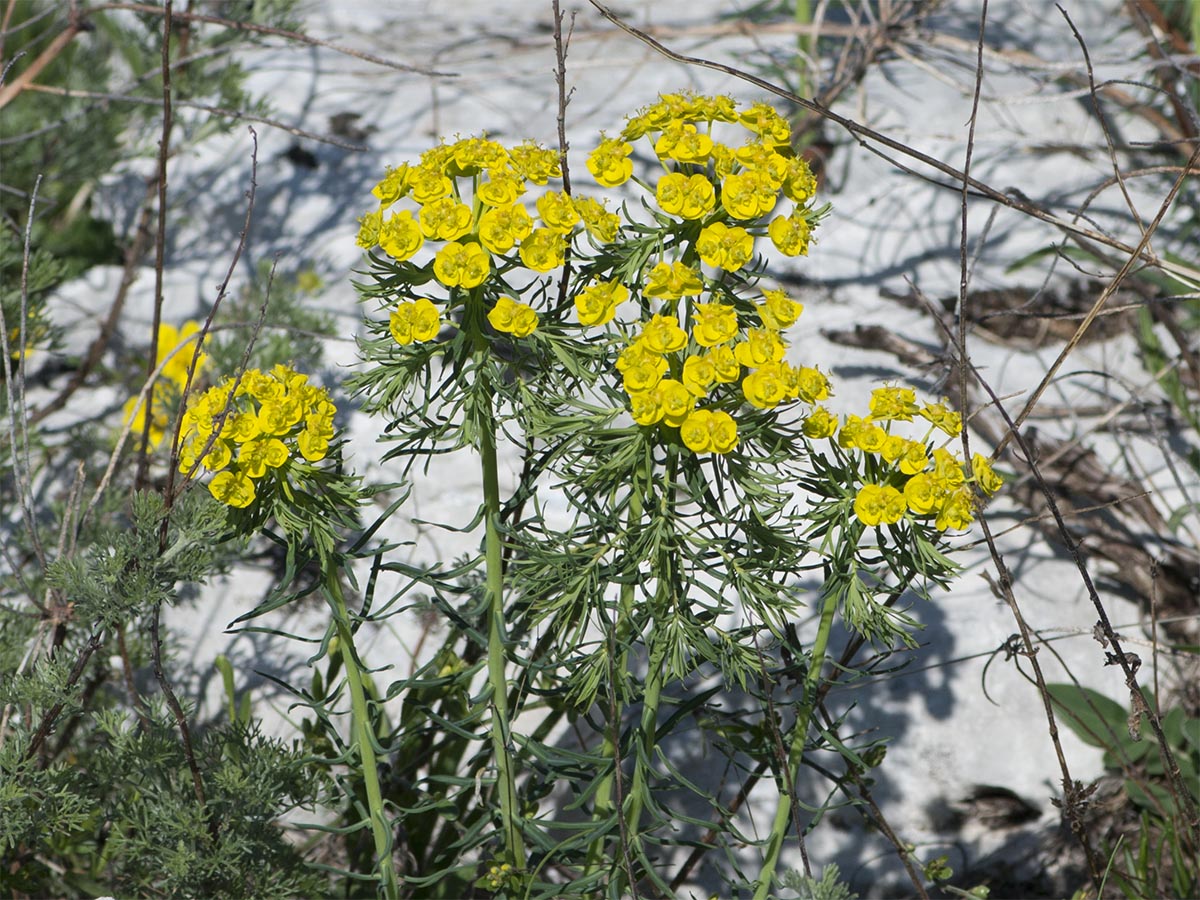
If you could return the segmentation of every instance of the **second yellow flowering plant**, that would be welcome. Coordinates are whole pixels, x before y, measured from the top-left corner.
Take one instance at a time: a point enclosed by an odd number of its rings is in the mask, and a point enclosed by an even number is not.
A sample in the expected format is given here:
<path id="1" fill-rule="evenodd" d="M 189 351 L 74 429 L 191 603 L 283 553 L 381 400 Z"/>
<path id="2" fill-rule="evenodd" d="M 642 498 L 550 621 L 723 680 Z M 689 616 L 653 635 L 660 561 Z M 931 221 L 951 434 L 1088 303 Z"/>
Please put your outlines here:
<path id="1" fill-rule="evenodd" d="M 829 373 L 789 354 L 789 334 L 802 320 L 803 305 L 763 280 L 767 253 L 806 256 L 828 208 L 815 206 L 816 178 L 791 146 L 788 123 L 765 103 L 741 107 L 733 98 L 676 94 L 635 113 L 617 135 L 603 135 L 585 163 L 600 193 L 569 190 L 560 153 L 528 143 L 506 146 L 483 137 L 458 138 L 388 170 L 374 191 L 377 204 L 360 219 L 359 244 L 371 252 L 359 291 L 376 310 L 361 348 L 367 367 L 353 382 L 368 409 L 386 418 L 387 458 L 414 464 L 430 455 L 473 447 L 481 467 L 483 554 L 451 569 L 398 568 L 451 626 L 444 647 L 416 673 L 391 685 L 407 711 L 391 733 L 398 826 L 409 834 L 407 884 L 424 896 L 453 897 L 474 885 L 500 896 L 621 896 L 641 888 L 671 895 L 661 845 L 694 841 L 702 821 L 683 816 L 665 798 L 677 791 L 696 793 L 721 818 L 722 801 L 675 769 L 661 747 L 689 715 L 704 723 L 708 740 L 764 760 L 775 776 L 779 798 L 757 871 L 724 874 L 760 898 L 769 897 L 797 801 L 796 774 L 813 750 L 835 750 L 859 766 L 862 752 L 838 741 L 814 721 L 834 619 L 883 648 L 907 641 L 914 622 L 895 603 L 903 592 L 946 583 L 955 571 L 944 551 L 1000 482 L 983 456 L 965 465 L 948 444 L 963 427 L 957 414 L 901 385 L 879 386 L 862 415 L 835 416 Z M 724 714 L 690 690 L 707 678 L 760 699 L 758 715 Z M 783 674 L 775 655 L 803 659 L 802 687 L 784 718 L 770 685 Z M 501 496 L 497 446 L 506 439 L 524 448 L 524 468 L 514 491 Z M 658 160 L 652 173 L 636 173 L 632 154 L 638 141 Z M 806 606 L 818 612 L 814 633 L 799 640 L 794 622 Z M 559 737 L 569 722 L 587 734 L 567 751 Z M 719 830 L 728 848 L 748 839 L 731 826 Z M 821 586 L 806 593 L 799 584 L 819 572 Z M 445 731 L 436 751 L 422 736 Z"/>

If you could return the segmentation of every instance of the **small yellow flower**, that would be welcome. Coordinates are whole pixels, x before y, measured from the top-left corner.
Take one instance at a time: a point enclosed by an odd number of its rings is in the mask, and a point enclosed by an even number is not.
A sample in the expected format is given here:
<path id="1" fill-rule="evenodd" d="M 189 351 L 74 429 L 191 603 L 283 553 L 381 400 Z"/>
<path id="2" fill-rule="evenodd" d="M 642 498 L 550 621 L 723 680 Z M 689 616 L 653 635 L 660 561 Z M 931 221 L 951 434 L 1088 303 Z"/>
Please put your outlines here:
<path id="1" fill-rule="evenodd" d="M 525 192 L 525 183 L 516 172 L 505 169 L 495 169 L 489 171 L 487 180 L 480 183 L 476 195 L 482 204 L 491 208 L 510 206 Z"/>
<path id="2" fill-rule="evenodd" d="M 605 324 L 613 318 L 617 307 L 630 297 L 628 289 L 618 281 L 594 282 L 583 289 L 575 298 L 574 303 L 580 323 L 586 326 L 596 326 Z"/>
<path id="3" fill-rule="evenodd" d="M 738 328 L 736 309 L 731 305 L 718 303 L 696 304 L 693 309 L 693 318 L 692 335 L 697 344 L 703 347 L 710 348 L 726 342 L 737 336 Z"/>
<path id="4" fill-rule="evenodd" d="M 409 191 L 410 168 L 406 163 L 396 168 L 386 167 L 385 176 L 372 190 L 373 195 L 380 199 L 381 207 L 386 208 L 404 196 Z"/>
<path id="5" fill-rule="evenodd" d="M 420 224 L 415 220 L 410 210 L 401 210 L 387 220 L 381 228 L 378 235 L 379 246 L 396 261 L 403 261 L 409 259 L 422 247 L 424 240 Z"/>
<path id="6" fill-rule="evenodd" d="M 696 249 L 702 260 L 707 264 L 730 271 L 738 271 L 753 257 L 754 238 L 741 226 L 730 227 L 722 222 L 715 222 L 703 228 L 696 242 Z"/>
<path id="7" fill-rule="evenodd" d="M 705 397 L 716 380 L 717 374 L 715 365 L 710 357 L 706 354 L 697 356 L 690 356 L 684 362 L 682 373 L 682 382 L 695 397 Z"/>
<path id="8" fill-rule="evenodd" d="M 918 515 L 928 515 L 938 507 L 940 499 L 939 494 L 929 473 L 922 472 L 907 480 L 904 487 L 904 496 L 906 504 L 911 511 Z"/>
<path id="9" fill-rule="evenodd" d="M 919 408 L 916 403 L 915 391 L 907 387 L 885 386 L 873 390 L 870 402 L 870 416 L 873 420 L 880 421 L 891 420 L 912 421 L 913 415 L 919 412 Z"/>
<path id="10" fill-rule="evenodd" d="M 788 217 L 778 216 L 768 225 L 768 235 L 777 248 L 786 256 L 807 255 L 811 236 L 811 227 L 807 219 L 800 215 L 794 214 Z"/>
<path id="11" fill-rule="evenodd" d="M 606 187 L 615 187 L 627 181 L 632 175 L 632 161 L 628 158 L 632 151 L 632 146 L 623 140 L 610 138 L 603 138 L 598 146 L 588 157 L 587 167 L 598 183 Z"/>
<path id="12" fill-rule="evenodd" d="M 836 433 L 838 426 L 838 419 L 826 407 L 816 406 L 809 416 L 805 418 L 802 424 L 802 432 L 811 439 L 822 439 L 831 437 Z"/>
<path id="13" fill-rule="evenodd" d="M 529 235 L 533 228 L 533 221 L 524 207 L 518 204 L 487 209 L 481 216 L 479 222 L 479 241 L 490 253 L 502 255 L 510 251 L 515 244 Z"/>
<path id="14" fill-rule="evenodd" d="M 737 381 L 741 374 L 741 366 L 736 357 L 732 347 L 723 345 L 712 348 L 705 356 L 711 360 L 715 369 L 717 383 L 732 383 Z"/>
<path id="15" fill-rule="evenodd" d="M 614 213 L 609 212 L 602 202 L 588 197 L 575 196 L 573 200 L 574 206 L 583 222 L 588 234 L 596 241 L 600 243 L 611 243 L 616 240 L 620 224 L 620 218 Z"/>
<path id="16" fill-rule="evenodd" d="M 867 526 L 877 526 L 881 524 L 893 524 L 900 521 L 906 510 L 905 497 L 893 486 L 883 486 L 868 483 L 863 485 L 857 493 L 854 503 L 854 511 L 857 518 Z"/>
<path id="17" fill-rule="evenodd" d="M 782 360 L 785 348 L 779 334 L 773 330 L 752 328 L 747 331 L 746 340 L 738 343 L 734 348 L 735 357 L 741 365 L 753 368 Z"/>
<path id="18" fill-rule="evenodd" d="M 357 246 L 369 250 L 378 244 L 379 236 L 382 223 L 382 211 L 376 211 L 367 213 L 358 219 L 360 227 L 356 237 Z"/>
<path id="19" fill-rule="evenodd" d="M 527 304 L 517 302 L 507 296 L 501 296 L 487 317 L 489 322 L 497 331 L 510 334 L 519 339 L 531 335 L 538 325 L 538 317 L 535 311 Z"/>
<path id="20" fill-rule="evenodd" d="M 935 528 L 941 531 L 950 530 L 963 530 L 969 527 L 973 519 L 973 499 L 970 489 L 964 486 L 958 488 L 951 492 L 943 499 L 935 521 Z"/>
<path id="21" fill-rule="evenodd" d="M 692 411 L 680 426 L 680 434 L 682 442 L 695 453 L 714 452 L 720 454 L 730 453 L 738 444 L 737 426 L 732 417 L 726 412 L 701 409 Z"/>
<path id="22" fill-rule="evenodd" d="M 420 211 L 420 229 L 425 238 L 453 241 L 471 232 L 473 220 L 470 208 L 451 197 L 443 197 L 423 205 Z"/>
<path id="23" fill-rule="evenodd" d="M 639 340 L 649 351 L 658 354 L 670 353 L 683 349 L 687 344 L 687 333 L 679 327 L 678 320 L 675 316 L 656 314 L 644 326 Z"/>
<path id="24" fill-rule="evenodd" d="M 783 330 L 793 326 L 804 309 L 802 304 L 789 298 L 784 291 L 776 290 L 763 290 L 764 302 L 757 307 L 764 326 L 776 330 Z"/>
<path id="25" fill-rule="evenodd" d="M 536 204 L 539 216 L 548 230 L 563 235 L 569 234 L 580 220 L 580 216 L 570 198 L 565 192 L 548 191 L 539 198 Z"/>
<path id="26" fill-rule="evenodd" d="M 477 243 L 462 244 L 456 241 L 450 241 L 437 254 L 434 261 L 434 273 L 440 283 L 448 287 L 474 288 L 487 279 L 491 272 L 490 258 L 484 249 Z"/>
<path id="27" fill-rule="evenodd" d="M 650 272 L 643 292 L 645 296 L 668 300 L 678 299 L 684 296 L 695 295 L 703 292 L 703 283 L 695 270 L 679 261 L 668 263 L 664 261 L 655 265 Z"/>
<path id="28" fill-rule="evenodd" d="M 245 508 L 253 502 L 256 496 L 253 482 L 246 474 L 230 470 L 217 473 L 210 482 L 209 489 L 213 497 L 229 506 L 236 508 Z"/>
<path id="29" fill-rule="evenodd" d="M 976 452 L 972 457 L 971 464 L 974 480 L 984 494 L 990 496 L 996 493 L 1003 486 L 1003 479 L 993 471 L 991 461 Z"/>
<path id="30" fill-rule="evenodd" d="M 519 255 L 525 266 L 533 271 L 547 272 L 564 265 L 566 244 L 564 236 L 543 228 L 534 229 L 520 244 Z"/>
<path id="31" fill-rule="evenodd" d="M 698 174 L 687 176 L 682 173 L 676 172 L 665 175 L 660 179 L 656 188 L 656 199 L 661 209 L 666 213 L 690 220 L 699 219 L 715 208 L 715 191 L 713 185 L 704 175 Z"/>
<path id="32" fill-rule="evenodd" d="M 961 433 L 962 423 L 960 414 L 949 409 L 945 400 L 943 402 L 934 404 L 927 404 L 916 413 L 951 437 L 956 437 Z"/>

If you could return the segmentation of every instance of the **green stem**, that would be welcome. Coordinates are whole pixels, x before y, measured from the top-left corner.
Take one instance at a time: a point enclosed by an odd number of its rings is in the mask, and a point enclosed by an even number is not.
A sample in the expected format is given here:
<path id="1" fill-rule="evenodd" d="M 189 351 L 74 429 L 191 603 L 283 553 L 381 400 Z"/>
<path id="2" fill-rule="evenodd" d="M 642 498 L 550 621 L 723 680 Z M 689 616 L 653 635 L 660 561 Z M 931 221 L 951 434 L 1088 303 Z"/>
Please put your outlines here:
<path id="1" fill-rule="evenodd" d="M 486 389 L 480 392 L 481 413 L 478 434 L 483 479 L 485 538 L 486 594 L 488 602 L 488 673 L 492 710 L 490 730 L 496 767 L 502 827 L 508 862 L 518 871 L 524 867 L 525 857 L 511 748 L 506 667 L 506 647 L 507 639 L 504 610 L 504 580 L 502 546 L 499 524 L 501 508 L 496 445 L 496 427 L 490 393 Z M 480 331 L 476 329 L 475 346 L 478 356 L 487 353 L 487 346 Z"/>
<path id="2" fill-rule="evenodd" d="M 797 92 L 800 97 L 810 97 L 810 88 L 808 75 L 813 43 L 812 35 L 806 32 L 797 34 L 797 46 L 798 52 L 797 63 L 798 73 Z M 802 26 L 812 25 L 812 15 L 810 0 L 796 0 L 794 18 L 797 25 Z"/>
<path id="3" fill-rule="evenodd" d="M 612 760 L 612 766 L 599 782 L 595 794 L 593 822 L 608 820 L 614 810 L 612 797 L 617 767 L 621 764 L 620 743 L 621 722 L 622 718 L 621 703 L 615 679 L 610 679 L 613 693 L 612 704 L 614 708 L 609 710 L 609 729 L 605 731 L 600 755 Z M 634 585 L 627 581 L 621 585 L 618 620 L 613 624 L 613 637 L 618 645 L 626 635 L 634 607 Z M 635 482 L 630 498 L 628 510 L 628 531 L 631 541 L 639 526 L 643 511 L 642 485 Z M 606 840 L 604 835 L 598 835 L 590 844 L 587 857 L 587 872 L 592 872 L 602 859 Z M 623 648 L 613 664 L 613 672 L 623 672 L 627 669 L 628 652 Z"/>
<path id="4" fill-rule="evenodd" d="M 662 652 L 658 652 L 653 631 L 648 640 L 651 647 L 648 662 L 647 680 L 644 693 L 643 708 L 640 726 L 642 743 L 641 753 L 635 759 L 634 771 L 624 813 L 631 840 L 635 845 L 640 844 L 639 831 L 643 797 L 647 789 L 648 772 L 654 755 L 656 745 L 657 723 L 663 679 L 664 660 Z"/>
<path id="5" fill-rule="evenodd" d="M 791 823 L 792 803 L 795 782 L 803 756 L 809 725 L 816 704 L 826 651 L 839 599 L 838 591 L 828 591 L 824 598 L 817 634 L 814 641 L 805 682 L 804 701 L 793 725 L 786 768 L 782 781 L 779 801 L 767 845 L 766 853 L 759 877 L 756 882 L 753 900 L 767 900 L 784 841 Z"/>
<path id="6" fill-rule="evenodd" d="M 377 870 L 380 878 L 383 896 L 389 900 L 399 897 L 397 877 L 393 864 L 390 830 L 385 814 L 366 694 L 361 670 L 354 649 L 354 636 L 343 593 L 337 577 L 337 567 L 330 560 L 324 560 L 326 589 L 333 612 L 343 662 L 350 691 L 352 710 L 352 736 L 358 755 L 366 792 L 375 849 Z"/>

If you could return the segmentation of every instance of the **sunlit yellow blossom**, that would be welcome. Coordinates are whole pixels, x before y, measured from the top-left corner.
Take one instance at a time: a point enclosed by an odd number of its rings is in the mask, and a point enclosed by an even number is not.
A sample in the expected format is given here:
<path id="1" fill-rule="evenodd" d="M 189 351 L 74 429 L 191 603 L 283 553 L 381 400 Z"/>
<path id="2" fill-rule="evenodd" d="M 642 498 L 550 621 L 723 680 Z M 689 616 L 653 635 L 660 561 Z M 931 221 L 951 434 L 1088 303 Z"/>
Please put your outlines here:
<path id="1" fill-rule="evenodd" d="M 514 203 L 525 192 L 525 185 L 523 179 L 515 171 L 504 169 L 495 169 L 488 172 L 488 178 L 481 182 L 477 190 L 476 195 L 481 203 L 490 207 L 504 207 Z"/>
<path id="2" fill-rule="evenodd" d="M 239 444 L 243 444 L 253 440 L 261 434 L 261 428 L 258 422 L 257 416 L 247 411 L 243 411 L 230 416 L 221 434 Z"/>
<path id="3" fill-rule="evenodd" d="M 783 290 L 763 290 L 764 302 L 757 307 L 759 314 L 764 326 L 776 330 L 783 330 L 793 326 L 804 309 L 803 304 L 789 298 Z"/>
<path id="4" fill-rule="evenodd" d="M 715 370 L 717 383 L 732 383 L 737 381 L 741 373 L 741 365 L 737 360 L 732 347 L 725 345 L 712 348 L 705 356 L 712 361 Z"/>
<path id="5" fill-rule="evenodd" d="M 587 167 L 598 183 L 606 187 L 614 187 L 624 183 L 631 177 L 633 168 L 629 156 L 632 151 L 632 146 L 623 140 L 611 138 L 603 138 L 597 147 L 588 157 Z"/>
<path id="6" fill-rule="evenodd" d="M 501 296 L 487 317 L 492 326 L 498 331 L 510 334 L 518 338 L 526 337 L 534 331 L 538 324 L 538 317 L 535 311 L 527 304 L 517 302 L 507 296 Z"/>
<path id="7" fill-rule="evenodd" d="M 928 467 L 930 462 L 926 446 L 920 441 L 907 441 L 903 454 L 899 458 L 899 468 L 902 473 L 912 475 L 922 472 Z"/>
<path id="8" fill-rule="evenodd" d="M 453 188 L 451 180 L 442 171 L 440 167 L 434 168 L 423 164 L 410 170 L 409 181 L 413 198 L 417 203 L 423 206 L 436 200 L 448 197 L 452 192 Z"/>
<path id="9" fill-rule="evenodd" d="M 855 446 L 867 453 L 878 453 L 882 451 L 887 439 L 887 432 L 881 427 L 872 423 L 866 423 L 857 433 L 855 439 Z"/>
<path id="10" fill-rule="evenodd" d="M 893 420 L 912 421 L 913 415 L 920 411 L 915 401 L 915 393 L 913 389 L 905 387 L 889 386 L 884 386 L 873 390 L 870 402 L 870 417 L 877 421 Z"/>
<path id="11" fill-rule="evenodd" d="M 721 303 L 709 303 L 707 304 L 696 304 L 693 309 L 693 317 L 692 336 L 700 346 L 710 348 L 729 341 L 737 335 L 738 327 L 736 311 L 733 306 Z"/>
<path id="12" fill-rule="evenodd" d="M 662 211 L 690 220 L 701 218 L 716 207 L 715 189 L 706 176 L 699 174 L 688 176 L 678 172 L 663 175 L 656 188 L 656 199 Z"/>
<path id="13" fill-rule="evenodd" d="M 616 366 L 623 376 L 623 389 L 631 395 L 651 390 L 656 386 L 668 369 L 668 362 L 659 354 L 649 351 L 640 340 L 624 350 L 618 358 Z"/>
<path id="14" fill-rule="evenodd" d="M 490 258 L 485 250 L 477 243 L 462 244 L 456 241 L 450 241 L 436 255 L 433 268 L 435 276 L 440 283 L 448 287 L 474 288 L 487 279 L 491 270 Z"/>
<path id="15" fill-rule="evenodd" d="M 678 261 L 672 263 L 662 262 L 655 265 L 649 274 L 643 293 L 645 296 L 668 300 L 678 299 L 684 296 L 695 295 L 703 292 L 703 282 L 695 270 Z"/>
<path id="16" fill-rule="evenodd" d="M 765 103 L 756 103 L 739 115 L 739 122 L 752 131 L 761 136 L 764 140 L 781 146 L 790 143 L 790 127 L 785 119 L 772 107 Z"/>
<path id="17" fill-rule="evenodd" d="M 990 496 L 996 493 L 1003 485 L 1003 479 L 993 471 L 991 461 L 976 452 L 972 457 L 971 463 L 972 473 L 976 483 L 984 494 Z"/>
<path id="18" fill-rule="evenodd" d="M 378 243 L 379 235 L 382 223 L 382 211 L 375 211 L 367 213 L 358 219 L 360 227 L 356 237 L 356 245 L 367 250 L 374 248 Z"/>
<path id="19" fill-rule="evenodd" d="M 754 240 L 752 235 L 740 226 L 730 227 L 722 222 L 714 222 L 702 230 L 696 242 L 696 249 L 702 260 L 707 264 L 730 271 L 738 271 L 753 257 Z"/>
<path id="20" fill-rule="evenodd" d="M 543 228 L 537 228 L 521 241 L 519 249 L 520 258 L 526 267 L 534 271 L 547 272 L 564 265 L 566 244 L 564 236 Z"/>
<path id="21" fill-rule="evenodd" d="M 768 213 L 774 208 L 777 200 L 776 190 L 769 176 L 756 170 L 731 173 L 722 181 L 721 204 L 731 217 L 740 220 L 752 220 Z"/>
<path id="22" fill-rule="evenodd" d="M 471 176 L 485 170 L 493 170 L 505 166 L 508 161 L 508 152 L 500 143 L 486 138 L 474 137 L 459 140 L 450 147 L 450 157 L 446 166 L 448 173 L 457 176 Z"/>
<path id="23" fill-rule="evenodd" d="M 909 442 L 903 436 L 888 434 L 879 451 L 884 460 L 890 463 L 894 463 L 902 457 L 906 450 Z"/>
<path id="24" fill-rule="evenodd" d="M 213 477 L 209 485 L 209 490 L 213 497 L 231 507 L 238 508 L 244 508 L 250 505 L 256 497 L 253 481 L 243 473 L 232 471 L 224 471 L 217 474 Z"/>
<path id="25" fill-rule="evenodd" d="M 742 383 L 742 391 L 747 402 L 758 408 L 773 408 L 786 398 L 786 386 L 776 363 L 768 363 L 746 376 Z"/>
<path id="26" fill-rule="evenodd" d="M 788 160 L 788 168 L 783 183 L 783 191 L 786 197 L 799 204 L 804 203 L 815 194 L 817 187 L 817 181 L 807 162 L 802 157 L 793 157 Z"/>
<path id="27" fill-rule="evenodd" d="M 630 408 L 632 417 L 637 424 L 645 426 L 656 424 L 661 421 L 664 415 L 664 411 L 657 395 L 652 391 L 630 393 Z"/>
<path id="28" fill-rule="evenodd" d="M 202 368 L 207 358 L 203 352 L 196 356 L 196 343 L 191 339 L 200 333 L 200 324 L 195 321 L 187 321 L 178 329 L 172 325 L 164 323 L 159 326 L 156 353 L 156 365 L 162 364 L 161 376 L 182 388 L 187 382 L 194 357 L 197 372 Z"/>
<path id="29" fill-rule="evenodd" d="M 854 503 L 854 512 L 859 520 L 869 526 L 877 526 L 881 524 L 894 524 L 902 519 L 906 509 L 904 496 L 894 487 L 867 483 L 863 485 L 857 493 Z"/>
<path id="30" fill-rule="evenodd" d="M 814 367 L 802 366 L 797 371 L 798 393 L 799 398 L 810 403 L 822 401 L 833 395 L 828 377 L 818 369 Z"/>
<path id="31" fill-rule="evenodd" d="M 933 475 L 936 481 L 943 483 L 950 487 L 956 487 L 962 485 L 965 480 L 961 461 L 946 449 L 938 448 L 933 451 Z"/>
<path id="32" fill-rule="evenodd" d="M 412 257 L 423 246 L 424 238 L 420 224 L 415 220 L 411 211 L 406 209 L 400 211 L 388 219 L 381 228 L 378 235 L 379 246 L 396 261 L 403 261 Z"/>
<path id="33" fill-rule="evenodd" d="M 640 338 L 640 342 L 651 352 L 661 354 L 673 352 L 683 349 L 687 344 L 687 333 L 679 326 L 677 317 L 657 314 L 644 324 Z"/>
<path id="34" fill-rule="evenodd" d="M 743 168 L 756 170 L 767 176 L 773 189 L 777 190 L 781 188 L 788 173 L 788 160 L 772 147 L 757 141 L 744 145 L 735 152 L 735 157 Z"/>
<path id="35" fill-rule="evenodd" d="M 947 495 L 942 501 L 935 522 L 935 527 L 939 530 L 963 530 L 970 526 L 973 519 L 973 499 L 970 489 L 966 487 L 960 487 Z"/>
<path id="36" fill-rule="evenodd" d="M 856 447 L 859 436 L 864 429 L 869 427 L 870 423 L 858 416 L 852 414 L 847 416 L 838 433 L 838 445 L 846 450 Z"/>
<path id="37" fill-rule="evenodd" d="M 216 472 L 228 466 L 232 460 L 232 451 L 228 443 L 222 439 L 214 440 L 208 452 L 201 461 L 202 465 L 209 470 Z"/>
<path id="38" fill-rule="evenodd" d="M 925 472 L 915 475 L 906 482 L 904 489 L 904 495 L 906 504 L 911 511 L 918 515 L 928 515 L 937 508 L 940 498 L 939 493 L 930 474 Z"/>
<path id="39" fill-rule="evenodd" d="M 542 147 L 531 141 L 527 141 L 509 149 L 510 164 L 527 180 L 538 185 L 546 185 L 549 179 L 561 177 L 560 155 L 557 151 Z"/>
<path id="40" fill-rule="evenodd" d="M 409 190 L 410 167 L 406 163 L 396 168 L 386 167 L 385 176 L 372 190 L 373 195 L 379 199 L 382 207 L 386 208 L 404 196 Z"/>
<path id="41" fill-rule="evenodd" d="M 673 379 L 663 378 L 654 389 L 658 402 L 663 411 L 663 419 L 668 425 L 676 427 L 682 424 L 694 408 L 696 399 L 692 393 L 681 383 Z"/>
<path id="42" fill-rule="evenodd" d="M 441 321 L 438 309 L 429 299 L 423 298 L 414 301 L 401 302 L 391 315 L 389 321 L 389 331 L 399 345 L 407 345 L 415 341 L 421 342 L 431 340 L 436 337 L 441 328 Z"/>
<path id="43" fill-rule="evenodd" d="M 574 303 L 580 323 L 586 326 L 604 325 L 614 317 L 617 306 L 629 298 L 629 290 L 621 282 L 613 281 L 611 282 L 595 282 L 587 286 L 575 296 Z"/>
<path id="44" fill-rule="evenodd" d="M 736 162 L 735 150 L 721 143 L 716 143 L 713 148 L 711 155 L 714 175 L 716 179 L 723 182 L 733 172 Z"/>
<path id="45" fill-rule="evenodd" d="M 772 220 L 768 228 L 768 235 L 776 247 L 786 256 L 807 255 L 811 236 L 811 227 L 807 219 L 797 213 L 790 216 L 778 216 Z"/>
<path id="46" fill-rule="evenodd" d="M 600 243 L 610 243 L 616 240 L 620 224 L 620 219 L 615 213 L 609 212 L 602 202 L 592 198 L 577 195 L 571 199 L 589 235 Z"/>
<path id="47" fill-rule="evenodd" d="M 516 242 L 522 240 L 530 234 L 533 228 L 533 220 L 523 206 L 519 204 L 489 209 L 482 214 L 479 221 L 479 241 L 491 253 L 502 255 L 512 249 Z"/>
<path id="48" fill-rule="evenodd" d="M 822 439 L 831 437 L 836 433 L 838 426 L 837 417 L 824 407 L 819 406 L 814 408 L 811 414 L 805 418 L 802 424 L 802 432 L 811 439 Z"/>
<path id="49" fill-rule="evenodd" d="M 945 401 L 934 404 L 927 404 L 918 411 L 919 415 L 951 437 L 957 436 L 961 433 L 962 427 L 961 416 L 948 408 Z"/>
<path id="50" fill-rule="evenodd" d="M 716 368 L 709 356 L 705 355 L 691 356 L 684 361 L 681 378 L 682 382 L 694 396 L 700 397 L 706 396 L 709 390 L 716 381 Z"/>
<path id="51" fill-rule="evenodd" d="M 267 468 L 279 468 L 287 462 L 289 455 L 287 446 L 276 437 L 247 442 L 239 451 L 238 468 L 253 480 L 263 477 Z"/>
<path id="52" fill-rule="evenodd" d="M 736 423 L 730 415 L 723 411 L 713 411 L 703 409 L 692 411 L 680 426 L 680 436 L 684 444 L 695 453 L 713 452 L 723 454 L 730 452 L 737 446 L 738 440 Z"/>
<path id="53" fill-rule="evenodd" d="M 769 329 L 750 328 L 747 333 L 746 339 L 735 346 L 734 352 L 738 362 L 747 367 L 757 367 L 783 359 L 785 348 L 779 333 Z"/>
<path id="54" fill-rule="evenodd" d="M 152 409 L 151 419 L 148 437 L 150 447 L 155 448 L 160 444 L 171 423 L 173 400 L 177 403 L 178 395 L 175 387 L 159 381 L 152 389 L 149 400 L 138 406 L 139 396 L 131 397 L 125 404 L 123 410 L 123 421 L 130 426 L 131 434 L 135 440 L 139 440 L 145 429 L 146 419 L 146 407 L 148 402 Z M 136 415 L 133 411 L 137 407 Z"/>
<path id="55" fill-rule="evenodd" d="M 570 197 L 564 192 L 549 191 L 538 198 L 536 204 L 539 215 L 542 221 L 549 230 L 559 234 L 569 234 L 580 220 L 579 214 L 576 210 Z"/>
<path id="56" fill-rule="evenodd" d="M 316 462 L 324 458 L 328 454 L 329 440 L 325 436 L 306 430 L 298 434 L 296 440 L 302 456 L 309 462 Z"/>
<path id="57" fill-rule="evenodd" d="M 699 164 L 706 162 L 713 147 L 713 141 L 708 135 L 697 131 L 696 126 L 689 123 L 678 122 L 666 127 L 656 142 L 654 149 L 660 159 L 669 158 L 682 163 Z"/>
<path id="58" fill-rule="evenodd" d="M 420 211 L 420 230 L 426 238 L 453 241 L 471 232 L 473 219 L 470 208 L 451 197 L 443 197 L 423 205 Z"/>

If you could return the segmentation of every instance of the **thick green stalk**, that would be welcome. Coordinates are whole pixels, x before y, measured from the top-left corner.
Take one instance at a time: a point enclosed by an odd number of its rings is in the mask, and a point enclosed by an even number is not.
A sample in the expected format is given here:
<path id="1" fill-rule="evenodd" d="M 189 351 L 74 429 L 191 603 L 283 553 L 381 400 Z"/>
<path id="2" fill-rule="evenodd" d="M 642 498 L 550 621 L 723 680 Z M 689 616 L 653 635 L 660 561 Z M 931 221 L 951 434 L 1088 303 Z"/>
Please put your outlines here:
<path id="1" fill-rule="evenodd" d="M 828 591 L 824 598 L 817 634 L 814 641 L 805 682 L 804 701 L 792 728 L 788 757 L 776 813 L 768 840 L 765 858 L 755 888 L 753 900 L 767 900 L 782 847 L 791 823 L 792 795 L 802 759 L 810 721 L 815 707 L 829 638 L 839 599 L 838 591 Z"/>
<path id="2" fill-rule="evenodd" d="M 641 722 L 642 752 L 635 760 L 633 776 L 624 812 L 626 826 L 633 842 L 638 843 L 642 798 L 647 789 L 648 771 L 655 752 L 658 714 L 663 683 L 665 661 L 661 652 L 656 652 L 654 633 L 647 639 L 651 645 L 648 663 L 648 671 L 644 694 Z"/>
<path id="3" fill-rule="evenodd" d="M 352 711 L 352 739 L 357 751 L 365 787 L 375 847 L 376 863 L 383 895 L 388 900 L 393 900 L 399 896 L 397 877 L 393 864 L 390 831 L 384 810 L 376 756 L 371 731 L 371 724 L 362 674 L 354 650 L 354 637 L 343 593 L 337 577 L 337 568 L 330 560 L 323 562 L 326 576 L 326 590 L 333 610 L 342 659 L 350 691 Z"/>
<path id="4" fill-rule="evenodd" d="M 505 623 L 503 557 L 499 525 L 501 504 L 499 487 L 495 420 L 489 392 L 483 391 L 481 399 L 482 409 L 478 438 L 482 469 L 484 501 L 486 588 L 488 603 L 488 673 L 492 710 L 490 731 L 496 768 L 502 827 L 509 863 L 518 870 L 524 867 L 525 857 L 511 748 L 506 667 L 506 647 L 507 635 Z M 477 334 L 476 343 L 477 352 L 488 352 L 481 336 Z"/>

